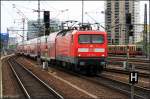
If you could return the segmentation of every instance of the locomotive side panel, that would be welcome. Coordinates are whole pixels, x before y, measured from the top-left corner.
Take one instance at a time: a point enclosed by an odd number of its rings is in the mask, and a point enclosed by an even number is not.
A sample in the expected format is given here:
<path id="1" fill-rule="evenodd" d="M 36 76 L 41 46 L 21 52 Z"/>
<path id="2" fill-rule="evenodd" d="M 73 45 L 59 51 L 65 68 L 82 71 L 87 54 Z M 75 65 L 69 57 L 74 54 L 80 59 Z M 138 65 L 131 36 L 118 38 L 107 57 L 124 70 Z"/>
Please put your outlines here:
<path id="1" fill-rule="evenodd" d="M 56 38 L 56 58 L 57 60 L 71 63 L 74 63 L 73 59 L 74 60 L 73 54 L 74 56 L 74 53 L 72 52 L 73 50 L 72 51 L 73 47 L 72 35 L 70 34 L 66 34 L 65 36 L 61 36 L 61 35 Z"/>

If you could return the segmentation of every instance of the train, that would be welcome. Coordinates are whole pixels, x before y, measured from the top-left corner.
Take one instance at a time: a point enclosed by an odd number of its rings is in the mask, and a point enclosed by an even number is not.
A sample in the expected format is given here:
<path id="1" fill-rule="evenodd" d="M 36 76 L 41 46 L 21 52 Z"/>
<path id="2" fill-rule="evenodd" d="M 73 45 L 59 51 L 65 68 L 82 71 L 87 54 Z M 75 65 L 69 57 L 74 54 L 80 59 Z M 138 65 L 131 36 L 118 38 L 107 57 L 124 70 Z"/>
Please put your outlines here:
<path id="1" fill-rule="evenodd" d="M 127 49 L 129 49 L 129 53 L 128 51 L 129 55 L 134 57 L 138 55 L 144 55 L 143 51 L 144 53 L 143 49 L 144 51 L 143 45 L 140 45 L 130 44 L 128 45 L 108 45 L 108 54 L 111 55 L 126 55 L 127 53 Z"/>
<path id="2" fill-rule="evenodd" d="M 106 60 L 108 55 L 107 40 L 107 34 L 105 31 L 93 30 L 89 30 L 85 29 L 81 30 L 73 29 L 65 29 L 60 31 L 52 33 L 51 33 L 47 36 L 43 36 L 29 40 L 22 42 L 19 43 L 17 47 L 17 54 L 19 54 L 29 56 L 33 58 L 37 58 L 40 57 L 40 59 L 45 61 L 46 60 L 50 63 L 57 64 L 57 66 L 60 66 L 66 68 L 70 70 L 77 71 L 83 71 L 87 74 L 96 74 L 102 72 L 104 67 L 106 66 Z"/>

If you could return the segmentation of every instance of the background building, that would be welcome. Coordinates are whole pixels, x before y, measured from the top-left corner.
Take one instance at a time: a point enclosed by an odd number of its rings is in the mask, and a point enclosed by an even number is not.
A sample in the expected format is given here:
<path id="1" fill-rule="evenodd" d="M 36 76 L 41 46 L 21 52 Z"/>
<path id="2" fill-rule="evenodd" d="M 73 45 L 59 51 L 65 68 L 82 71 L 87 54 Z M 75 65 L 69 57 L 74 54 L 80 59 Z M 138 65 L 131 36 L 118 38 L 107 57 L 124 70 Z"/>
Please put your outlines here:
<path id="1" fill-rule="evenodd" d="M 0 50 L 5 49 L 7 48 L 8 44 L 9 34 L 7 33 L 0 33 Z"/>
<path id="2" fill-rule="evenodd" d="M 13 49 L 17 48 L 16 47 L 17 42 L 17 38 L 15 37 L 9 37 L 8 44 L 8 48 Z"/>
<path id="3" fill-rule="evenodd" d="M 148 23 L 147 28 L 147 42 L 149 42 L 149 37 L 150 29 L 150 25 Z M 141 38 L 140 36 L 142 42 L 143 40 L 144 28 L 144 26 L 142 26 L 142 30 L 143 29 L 141 33 Z"/>
<path id="4" fill-rule="evenodd" d="M 30 20 L 32 21 L 28 21 L 28 26 L 27 24 L 28 29 L 27 36 L 27 40 L 32 39 L 38 37 L 38 33 L 39 29 L 38 26 L 39 28 L 38 23 L 38 21 L 36 20 Z"/>
<path id="5" fill-rule="evenodd" d="M 39 33 L 39 29 L 41 34 L 42 33 L 43 36 L 44 34 L 44 24 L 42 18 L 41 20 L 41 24 L 40 22 L 41 26 L 38 26 L 38 21 L 36 20 L 28 21 L 28 29 L 27 36 L 27 40 L 32 39 L 38 37 Z M 60 22 L 58 19 L 50 19 L 50 31 L 53 32 L 58 31 L 60 28 L 61 23 Z M 40 29 L 37 27 L 42 27 Z"/>
<path id="6" fill-rule="evenodd" d="M 115 0 L 107 0 L 105 3 L 105 27 L 108 27 L 107 31 L 108 35 L 108 43 L 111 44 L 125 44 L 129 43 L 128 30 L 126 28 L 126 13 L 131 13 L 132 24 L 138 24 L 139 20 L 140 22 L 139 14 L 140 10 L 139 12 L 139 1 L 137 0 L 121 0 L 123 1 Z M 139 27 L 138 25 L 134 25 L 133 28 L 134 32 L 133 37 L 131 41 L 133 41 L 134 44 L 137 41 L 139 33 Z"/>
<path id="7" fill-rule="evenodd" d="M 61 22 L 57 19 L 52 19 L 54 20 L 50 20 L 50 31 L 52 32 L 59 31 L 61 27 Z"/>

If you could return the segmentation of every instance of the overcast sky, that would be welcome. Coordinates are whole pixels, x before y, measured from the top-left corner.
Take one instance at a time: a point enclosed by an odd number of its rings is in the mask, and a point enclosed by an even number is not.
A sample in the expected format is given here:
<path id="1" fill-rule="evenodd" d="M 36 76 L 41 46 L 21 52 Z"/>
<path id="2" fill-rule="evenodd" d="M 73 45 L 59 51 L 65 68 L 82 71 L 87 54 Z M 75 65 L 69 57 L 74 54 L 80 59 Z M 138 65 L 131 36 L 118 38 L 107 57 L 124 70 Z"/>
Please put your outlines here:
<path id="1" fill-rule="evenodd" d="M 22 26 L 21 19 L 22 17 L 16 13 L 19 12 L 14 8 L 13 8 L 12 4 L 15 4 L 16 8 L 22 11 L 26 17 L 30 20 L 36 20 L 37 18 L 37 12 L 32 11 L 35 10 L 37 10 L 37 6 L 38 2 L 36 1 L 2 1 L 1 4 L 1 33 L 3 33 L 7 32 L 7 27 L 15 27 L 19 30 Z M 41 10 L 47 10 L 51 11 L 50 17 L 53 18 L 57 18 L 61 21 L 68 20 L 74 20 L 81 21 L 82 9 L 82 1 L 41 1 Z M 104 1 L 84 1 L 84 12 L 88 12 L 88 15 L 90 16 L 84 15 L 84 22 L 96 22 L 92 19 L 96 19 L 95 20 L 103 25 L 104 25 L 104 14 L 103 14 L 99 12 L 104 11 Z M 140 1 L 140 20 L 139 18 L 140 23 L 143 23 L 144 15 L 144 6 L 145 2 L 147 4 L 149 9 L 149 1 L 142 1 L 144 0 Z M 65 9 L 69 9 L 68 11 L 62 12 L 60 11 Z M 41 18 L 43 17 L 43 13 L 41 13 Z M 88 17 L 91 16 L 92 18 Z M 148 8 L 148 12 L 149 12 L 149 10 Z"/>

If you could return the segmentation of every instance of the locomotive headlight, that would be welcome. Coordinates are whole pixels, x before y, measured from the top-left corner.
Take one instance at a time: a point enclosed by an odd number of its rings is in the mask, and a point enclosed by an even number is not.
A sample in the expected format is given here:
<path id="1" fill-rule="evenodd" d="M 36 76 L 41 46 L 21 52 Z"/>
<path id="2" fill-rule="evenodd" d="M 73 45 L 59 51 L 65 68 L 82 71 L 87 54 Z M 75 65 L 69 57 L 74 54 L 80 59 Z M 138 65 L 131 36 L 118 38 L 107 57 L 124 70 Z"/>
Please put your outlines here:
<path id="1" fill-rule="evenodd" d="M 100 55 L 103 56 L 104 56 L 104 54 Z"/>
<path id="2" fill-rule="evenodd" d="M 90 50 L 87 48 L 78 48 L 78 52 L 88 52 Z"/>
<path id="3" fill-rule="evenodd" d="M 94 52 L 105 52 L 105 49 L 103 48 L 96 48 L 95 47 Z"/>

